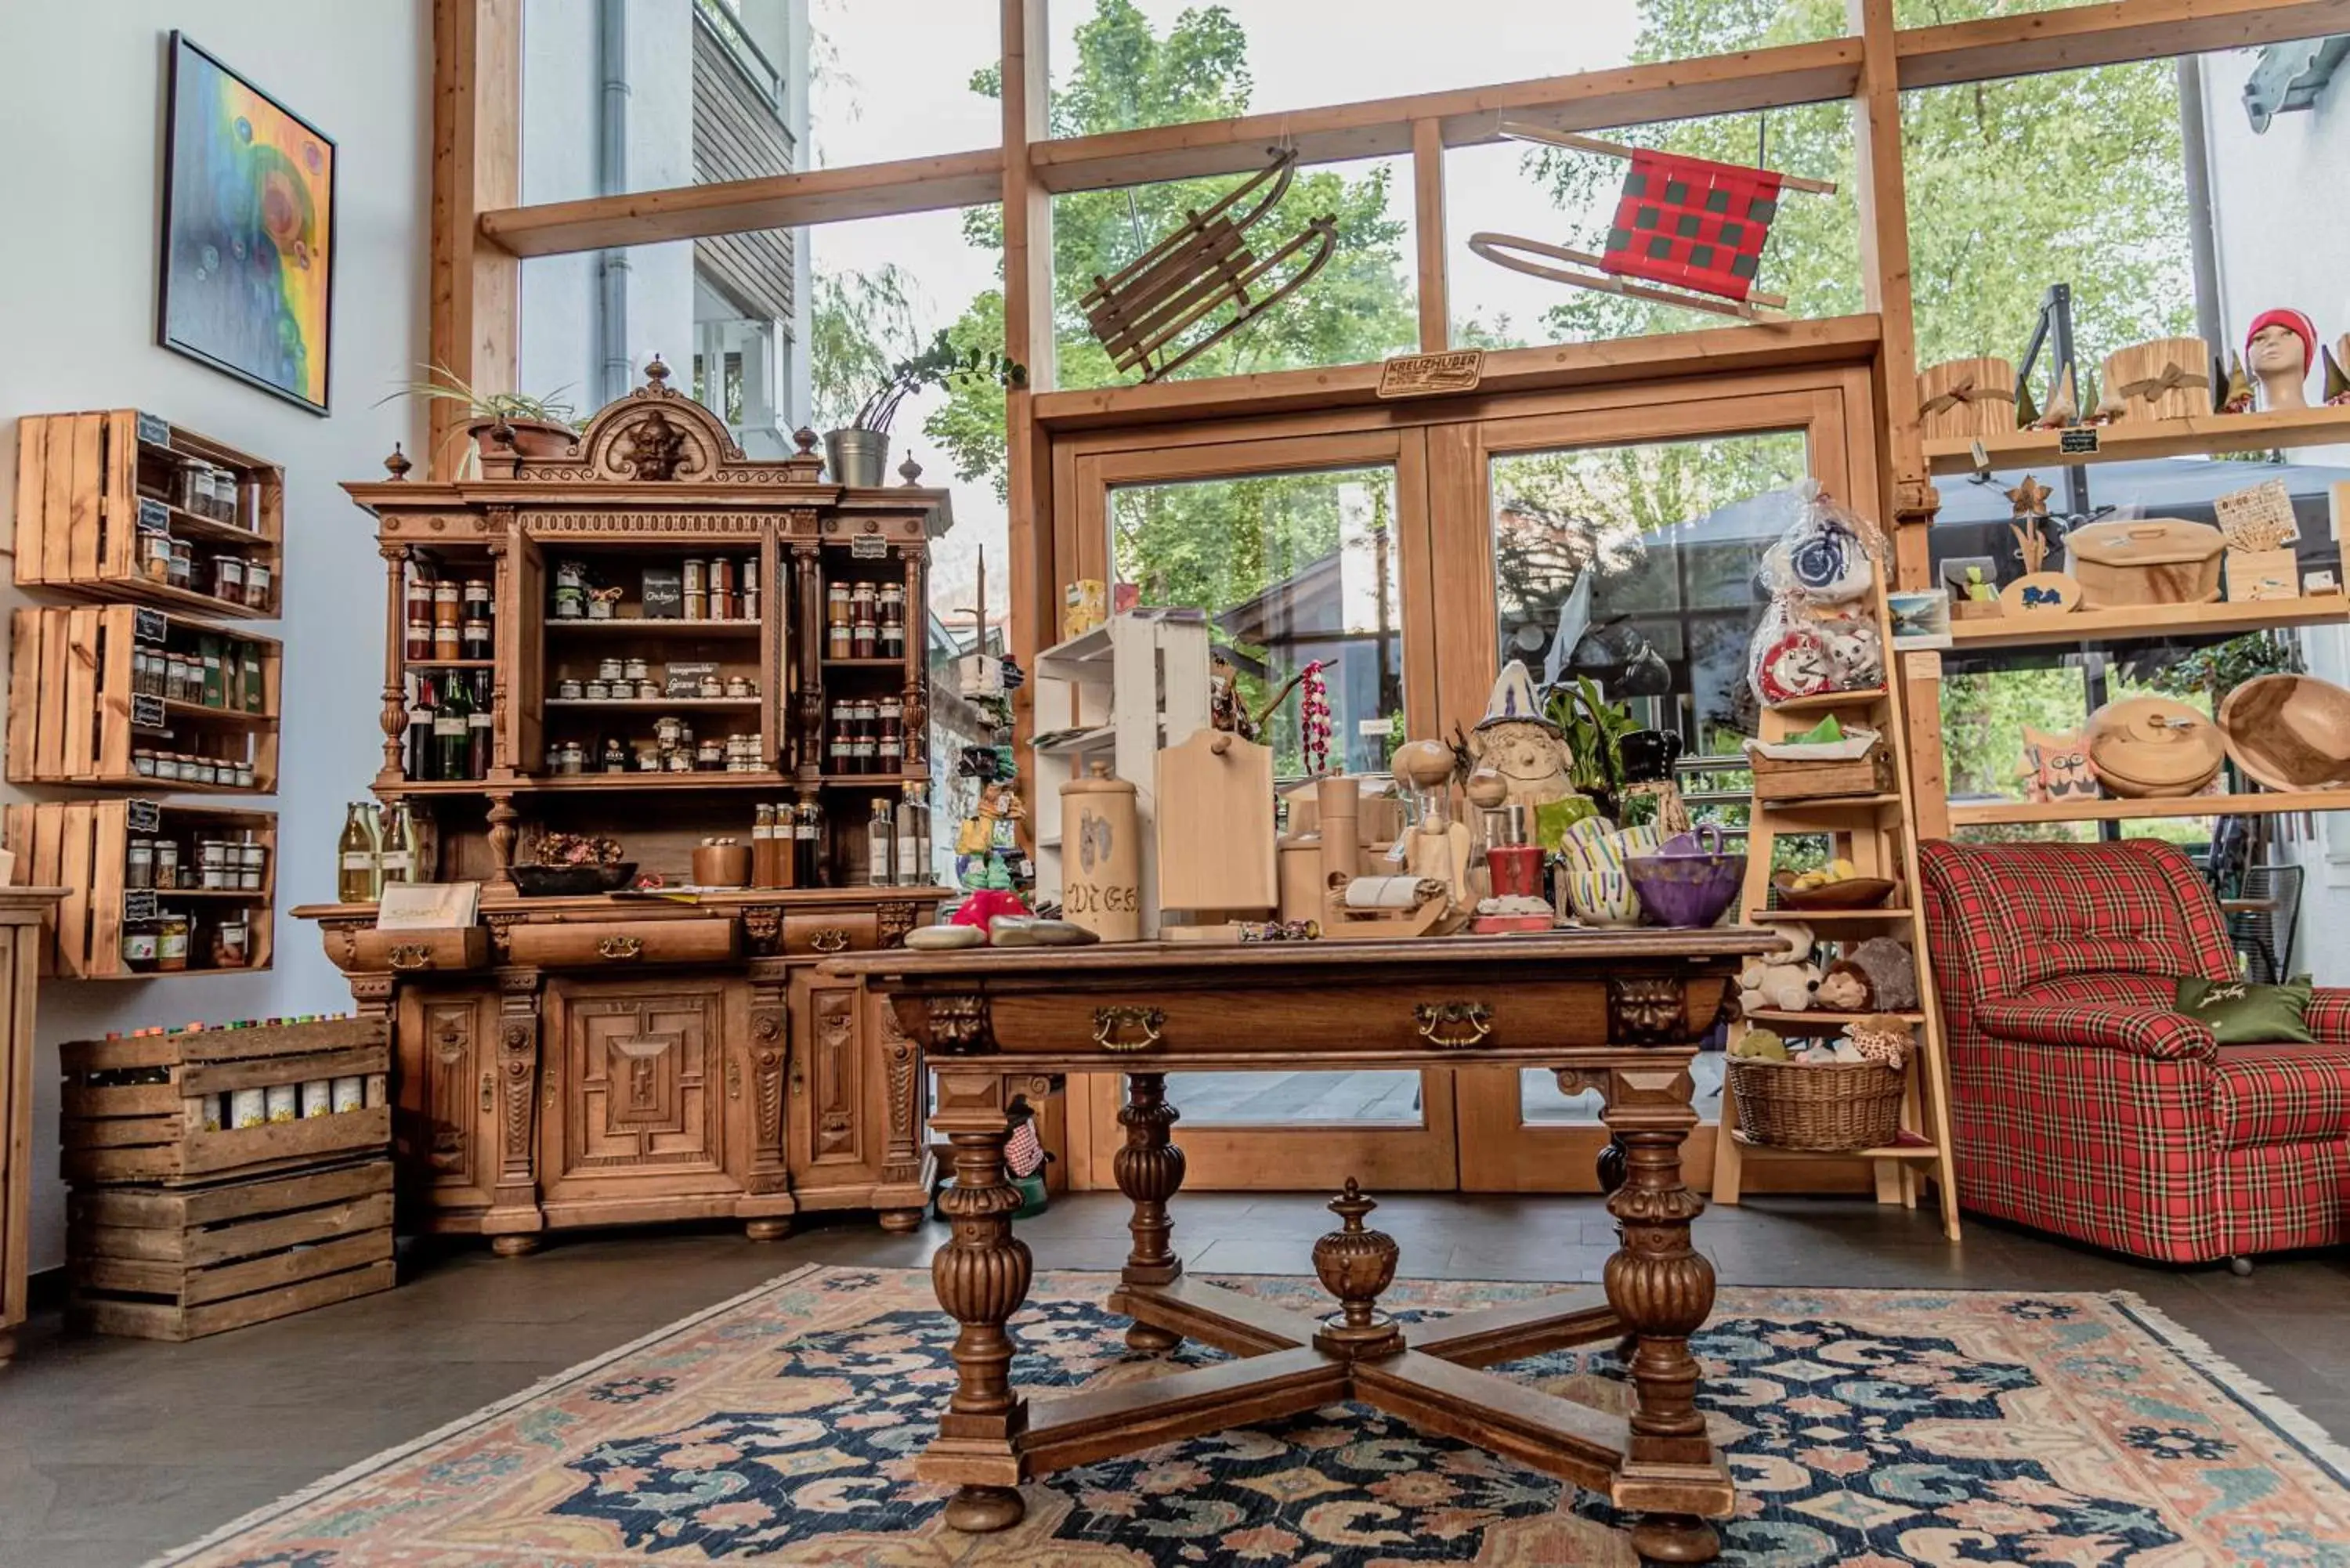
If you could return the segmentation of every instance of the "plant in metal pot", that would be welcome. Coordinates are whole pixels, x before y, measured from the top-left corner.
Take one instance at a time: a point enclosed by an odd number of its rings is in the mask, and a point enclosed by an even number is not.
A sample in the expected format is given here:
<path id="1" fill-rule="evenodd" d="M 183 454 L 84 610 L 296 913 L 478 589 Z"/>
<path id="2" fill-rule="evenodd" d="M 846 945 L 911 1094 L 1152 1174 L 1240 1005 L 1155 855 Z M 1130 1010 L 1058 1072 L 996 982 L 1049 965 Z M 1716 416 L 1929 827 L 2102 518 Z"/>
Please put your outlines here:
<path id="1" fill-rule="evenodd" d="M 566 452 L 577 435 L 577 410 L 563 396 L 570 389 L 567 385 L 537 396 L 516 392 L 485 392 L 473 387 L 447 366 L 435 362 L 419 368 L 427 372 L 426 379 L 407 382 L 378 403 L 403 396 L 428 401 L 451 401 L 464 406 L 469 422 L 450 437 L 463 433 L 473 440 L 478 456 L 491 454 L 508 441 L 518 454 L 528 457 L 559 456 Z"/>
<path id="2" fill-rule="evenodd" d="M 852 486 L 877 486 L 883 483 L 891 425 L 904 400 L 927 387 L 951 388 L 989 381 L 1009 390 L 1027 384 L 1026 367 L 1005 356 L 977 348 L 959 348 L 943 329 L 920 352 L 893 363 L 881 385 L 867 397 L 847 426 L 825 435 L 828 463 L 835 482 Z"/>

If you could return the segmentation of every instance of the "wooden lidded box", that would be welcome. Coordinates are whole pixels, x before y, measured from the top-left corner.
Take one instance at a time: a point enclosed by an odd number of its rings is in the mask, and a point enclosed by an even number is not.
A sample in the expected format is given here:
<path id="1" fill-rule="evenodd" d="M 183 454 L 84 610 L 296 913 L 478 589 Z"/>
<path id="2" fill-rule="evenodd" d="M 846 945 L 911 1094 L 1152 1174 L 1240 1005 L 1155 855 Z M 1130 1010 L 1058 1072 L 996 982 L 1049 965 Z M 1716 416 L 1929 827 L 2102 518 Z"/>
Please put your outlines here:
<path id="1" fill-rule="evenodd" d="M 2217 527 L 2186 519 L 2146 518 L 2106 521 L 2074 529 L 2065 540 L 2071 574 L 2081 584 L 2081 608 L 2089 609 L 2141 605 L 2212 602 L 2220 598 L 2224 537 Z"/>
<path id="2" fill-rule="evenodd" d="M 230 618 L 274 618 L 279 612 L 284 474 L 278 466 L 133 409 L 29 416 L 19 420 L 15 583 L 113 599 L 125 598 Z"/>

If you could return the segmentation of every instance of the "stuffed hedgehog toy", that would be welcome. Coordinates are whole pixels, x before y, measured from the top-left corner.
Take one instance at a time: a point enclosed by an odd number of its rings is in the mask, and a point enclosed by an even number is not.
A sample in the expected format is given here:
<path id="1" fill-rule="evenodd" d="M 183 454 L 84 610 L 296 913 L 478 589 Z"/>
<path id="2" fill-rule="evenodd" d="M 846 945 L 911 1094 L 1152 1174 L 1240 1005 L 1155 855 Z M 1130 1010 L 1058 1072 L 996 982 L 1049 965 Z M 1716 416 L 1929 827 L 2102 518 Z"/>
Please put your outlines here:
<path id="1" fill-rule="evenodd" d="M 1895 1012 L 1913 1011 L 1918 1006 L 1919 995 L 1915 960 L 1909 946 L 1895 939 L 1880 936 L 1857 944 L 1825 970 L 1816 992 L 1817 1004 L 1831 1011 L 1848 1012 Z"/>

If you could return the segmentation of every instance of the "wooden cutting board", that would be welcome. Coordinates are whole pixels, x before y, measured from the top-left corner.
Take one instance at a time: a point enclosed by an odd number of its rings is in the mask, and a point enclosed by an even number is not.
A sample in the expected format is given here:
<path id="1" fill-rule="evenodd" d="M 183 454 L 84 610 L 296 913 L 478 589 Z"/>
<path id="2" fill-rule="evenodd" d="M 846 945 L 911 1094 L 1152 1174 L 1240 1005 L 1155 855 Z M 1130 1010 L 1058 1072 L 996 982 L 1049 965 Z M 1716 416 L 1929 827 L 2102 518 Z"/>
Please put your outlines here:
<path id="1" fill-rule="evenodd" d="M 1157 754 L 1155 797 L 1159 907 L 1167 910 L 1232 911 L 1271 910 L 1280 904 L 1275 860 L 1274 766 L 1272 749 L 1214 730 L 1202 730 Z"/>

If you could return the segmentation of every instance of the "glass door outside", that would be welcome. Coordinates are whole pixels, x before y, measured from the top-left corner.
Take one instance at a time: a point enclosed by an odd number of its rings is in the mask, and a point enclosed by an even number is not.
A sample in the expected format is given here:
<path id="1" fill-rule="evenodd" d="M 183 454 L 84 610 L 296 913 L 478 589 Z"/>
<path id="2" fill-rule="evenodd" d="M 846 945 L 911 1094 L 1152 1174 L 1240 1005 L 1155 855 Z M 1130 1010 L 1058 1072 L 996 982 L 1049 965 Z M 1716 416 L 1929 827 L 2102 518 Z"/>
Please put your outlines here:
<path id="1" fill-rule="evenodd" d="M 1382 772 L 1395 742 L 1434 722 L 1424 614 L 1410 607 L 1427 576 L 1426 513 L 1416 431 L 1091 455 L 1076 462 L 1080 535 L 1105 541 L 1103 580 L 1130 587 L 1139 605 L 1195 607 L 1206 612 L 1215 656 L 1230 671 L 1239 706 L 1262 719 L 1278 780 L 1302 781 L 1307 774 L 1295 697 L 1274 703 L 1289 680 L 1312 663 L 1323 666 L 1331 712 L 1330 767 L 1355 773 Z M 1449 1071 L 1170 1074 L 1166 1096 L 1180 1113 L 1190 1188 L 1336 1185 L 1350 1175 L 1391 1189 L 1455 1185 L 1454 1112 Z M 1121 1086 L 1101 1075 L 1085 1086 L 1097 1178 L 1107 1185 Z"/>
<path id="2" fill-rule="evenodd" d="M 1739 738 L 1752 732 L 1755 704 L 1745 685 L 1746 642 L 1764 607 L 1753 576 L 1761 555 L 1790 520 L 1796 486 L 1810 477 L 1874 510 L 1874 474 L 1865 375 L 1824 373 L 1816 389 L 1586 415 L 1500 419 L 1431 431 L 1431 472 L 1457 477 L 1431 494 L 1432 530 L 1456 545 L 1469 543 L 1477 570 L 1452 573 L 1437 615 L 1482 630 L 1477 645 L 1456 634 L 1445 649 L 1442 728 L 1474 725 L 1502 662 L 1523 659 L 1538 683 L 1589 678 L 1640 727 L 1675 733 L 1687 758 L 1737 757 Z M 1596 1158 L 1607 1141 L 1596 1093 L 1564 1094 L 1548 1071 L 1463 1070 L 1455 1075 L 1461 1188 L 1473 1190 L 1597 1190 Z M 1717 1050 L 1700 1056 L 1694 1069 L 1701 1116 L 1719 1118 L 1722 1061 Z M 1711 804 L 1690 783 L 1693 815 L 1742 832 L 1744 806 Z M 1710 1181 L 1711 1138 L 1690 1138 L 1691 1180 Z"/>

